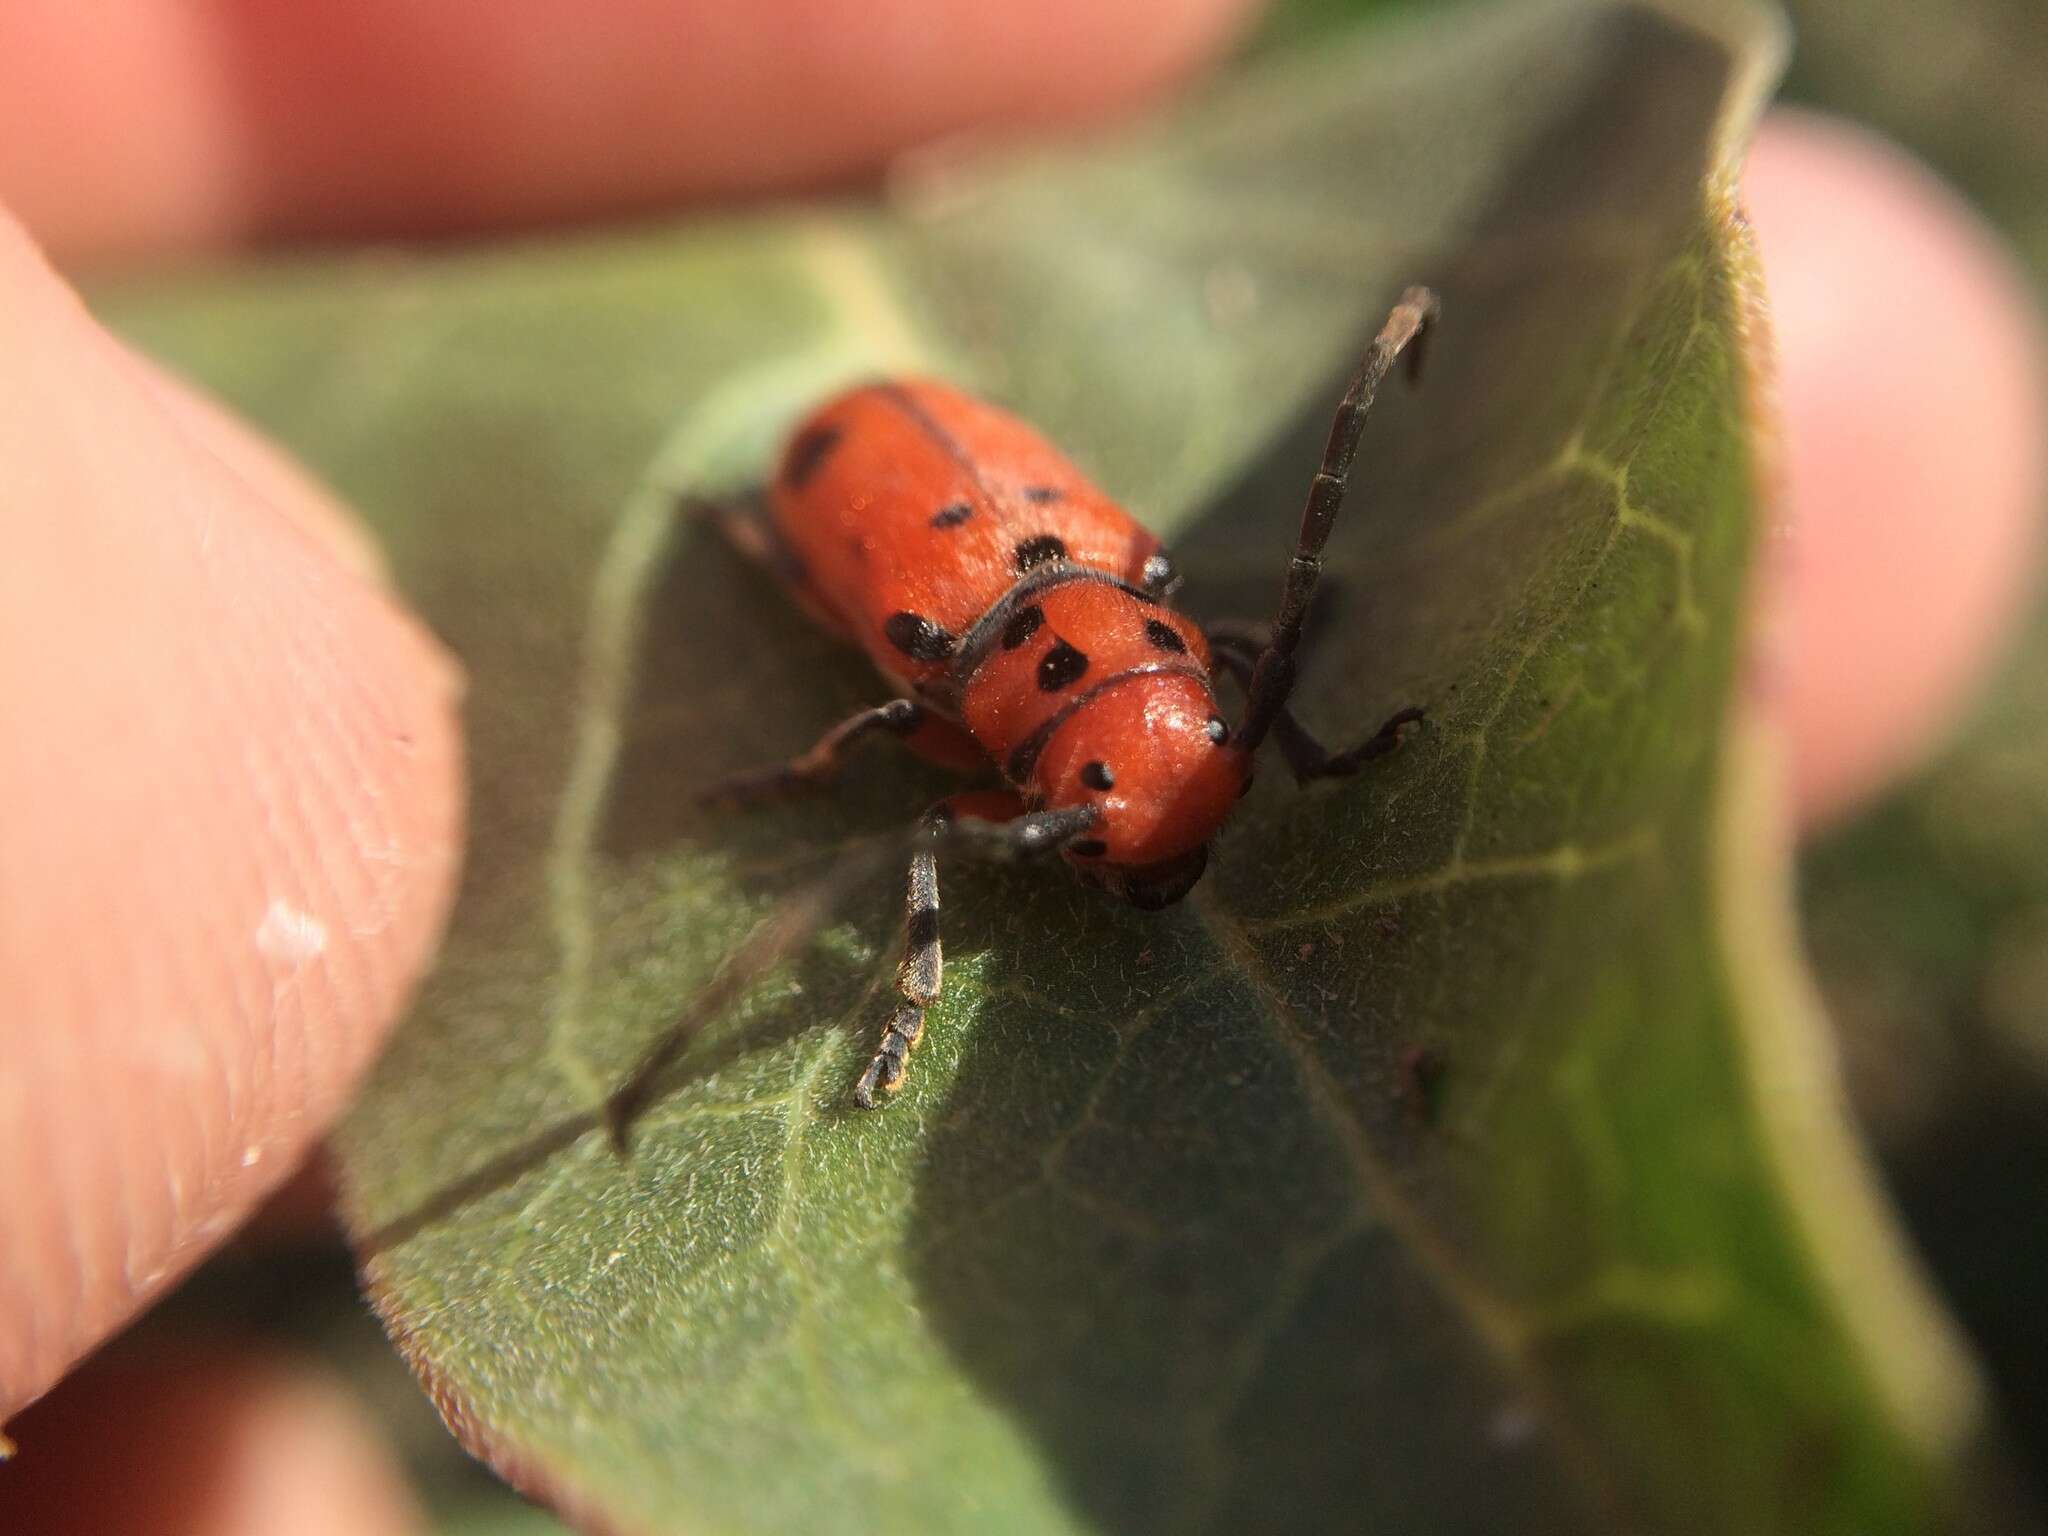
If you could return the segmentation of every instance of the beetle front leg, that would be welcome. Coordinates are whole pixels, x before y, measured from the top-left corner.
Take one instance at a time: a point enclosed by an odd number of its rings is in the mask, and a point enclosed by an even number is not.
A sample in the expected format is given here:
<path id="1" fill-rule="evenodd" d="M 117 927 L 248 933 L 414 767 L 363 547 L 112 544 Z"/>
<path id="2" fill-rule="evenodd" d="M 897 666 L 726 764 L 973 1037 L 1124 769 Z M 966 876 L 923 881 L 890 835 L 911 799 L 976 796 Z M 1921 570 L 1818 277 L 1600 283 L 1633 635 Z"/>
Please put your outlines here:
<path id="1" fill-rule="evenodd" d="M 1281 705 L 1274 712 L 1272 734 L 1298 783 L 1306 783 L 1316 779 L 1354 775 L 1366 763 L 1395 750 L 1399 746 L 1402 728 L 1427 718 L 1421 707 L 1406 707 L 1394 713 L 1358 746 L 1333 754 L 1310 733 L 1287 706 Z M 1217 664 L 1248 688 L 1262 644 L 1248 626 L 1222 622 L 1207 631 Z"/>
<path id="2" fill-rule="evenodd" d="M 943 844 L 984 859 L 1007 861 L 1057 851 L 1087 830 L 1096 817 L 1093 807 L 1084 806 L 1055 811 L 1025 812 L 1017 796 L 1005 790 L 959 794 L 931 808 L 920 820 L 906 885 L 904 951 L 895 976 L 900 999 L 885 1026 L 881 1043 L 855 1087 L 854 1098 L 859 1108 L 870 1109 L 902 1088 L 910 1056 L 924 1034 L 926 1012 L 939 998 L 943 976 L 937 853 Z"/>
<path id="3" fill-rule="evenodd" d="M 939 998 L 943 976 L 936 850 L 929 843 L 913 853 L 907 882 L 904 951 L 895 977 L 900 1000 L 885 1027 L 881 1043 L 855 1088 L 855 1103 L 864 1110 L 875 1107 L 878 1095 L 894 1095 L 905 1081 L 909 1057 L 923 1035 L 925 1011 Z"/>
<path id="4" fill-rule="evenodd" d="M 1300 784 L 1320 778 L 1343 777 L 1355 774 L 1365 764 L 1398 748 L 1403 727 L 1426 719 L 1425 710 L 1410 706 L 1394 713 L 1360 744 L 1343 752 L 1331 753 L 1288 711 L 1282 710 L 1276 719 L 1273 733 L 1284 757 Z"/>

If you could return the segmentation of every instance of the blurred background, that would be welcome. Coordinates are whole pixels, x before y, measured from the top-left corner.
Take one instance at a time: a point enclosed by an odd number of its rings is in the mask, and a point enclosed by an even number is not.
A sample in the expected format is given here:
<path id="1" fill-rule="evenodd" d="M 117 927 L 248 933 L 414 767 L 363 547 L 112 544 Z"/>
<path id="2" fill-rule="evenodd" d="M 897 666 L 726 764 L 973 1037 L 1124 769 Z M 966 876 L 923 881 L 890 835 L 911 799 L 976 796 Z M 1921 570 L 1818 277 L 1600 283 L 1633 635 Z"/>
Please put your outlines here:
<path id="1" fill-rule="evenodd" d="M 1801 868 L 1808 941 L 1840 1039 L 1852 1093 L 1910 1229 L 1999 1390 L 2008 1422 L 2039 1482 L 2048 1466 L 2048 1332 L 2038 1325 L 2048 1288 L 2048 892 L 2048 613 L 2036 595 L 2029 624 L 1955 741 L 1910 784 L 1809 849 Z M 1860 118 L 1913 150 L 1975 203 L 2010 240 L 2043 295 L 2048 285 L 2048 15 L 2021 0 L 1971 0 L 1941 4 L 1797 0 L 1790 7 L 1799 35 L 1785 97 Z"/>

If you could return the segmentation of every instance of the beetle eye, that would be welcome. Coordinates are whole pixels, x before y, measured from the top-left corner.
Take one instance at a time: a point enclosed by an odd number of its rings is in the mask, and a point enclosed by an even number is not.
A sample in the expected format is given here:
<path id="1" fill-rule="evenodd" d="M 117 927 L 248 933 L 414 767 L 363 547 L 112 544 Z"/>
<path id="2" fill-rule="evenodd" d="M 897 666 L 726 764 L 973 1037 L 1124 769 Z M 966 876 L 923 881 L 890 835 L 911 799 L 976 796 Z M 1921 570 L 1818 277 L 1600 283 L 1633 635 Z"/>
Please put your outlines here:
<path id="1" fill-rule="evenodd" d="M 1089 788 L 1106 792 L 1114 786 L 1114 777 L 1107 764 L 1099 760 L 1094 760 L 1085 764 L 1080 771 L 1079 777 L 1082 783 Z"/>
<path id="2" fill-rule="evenodd" d="M 1229 739 L 1229 727 L 1221 717 L 1211 715 L 1206 722 L 1207 733 L 1213 744 L 1220 746 Z"/>

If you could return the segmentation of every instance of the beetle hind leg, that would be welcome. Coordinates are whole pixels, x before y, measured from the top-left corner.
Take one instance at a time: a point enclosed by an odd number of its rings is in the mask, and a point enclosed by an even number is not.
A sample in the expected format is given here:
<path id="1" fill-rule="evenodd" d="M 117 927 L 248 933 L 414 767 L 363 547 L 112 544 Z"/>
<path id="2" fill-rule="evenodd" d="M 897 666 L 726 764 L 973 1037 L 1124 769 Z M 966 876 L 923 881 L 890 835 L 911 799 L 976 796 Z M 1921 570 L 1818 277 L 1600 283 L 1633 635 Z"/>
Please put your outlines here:
<path id="1" fill-rule="evenodd" d="M 823 630 L 852 642 L 854 632 L 817 587 L 805 565 L 778 532 L 764 498 L 759 493 L 716 499 L 687 496 L 678 499 L 678 511 L 684 516 L 714 524 L 729 545 L 745 559 L 767 572 Z"/>

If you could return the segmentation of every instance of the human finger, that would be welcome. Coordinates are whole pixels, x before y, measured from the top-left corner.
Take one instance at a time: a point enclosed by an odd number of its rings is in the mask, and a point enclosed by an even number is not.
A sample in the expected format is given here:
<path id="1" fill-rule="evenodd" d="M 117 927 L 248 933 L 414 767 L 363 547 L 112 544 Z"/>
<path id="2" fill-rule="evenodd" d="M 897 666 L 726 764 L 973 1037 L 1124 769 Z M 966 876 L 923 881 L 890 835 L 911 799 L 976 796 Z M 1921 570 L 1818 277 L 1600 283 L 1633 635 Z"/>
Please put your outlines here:
<path id="1" fill-rule="evenodd" d="M 61 257 L 125 257 L 268 237 L 439 233 L 640 210 L 687 198 L 810 186 L 875 168 L 895 151 L 967 129 L 1015 130 L 1088 120 L 1151 96 L 1224 48 L 1245 26 L 1261 0 L 1044 0 L 1000 6 L 969 0 L 755 0 L 739 6 L 688 0 L 534 0 L 514 6 L 431 6 L 407 0 L 235 0 L 202 6 L 143 0 L 114 9 L 33 0 L 0 8 L 0 193 Z"/>
<path id="2" fill-rule="evenodd" d="M 0 743 L 0 966 L 9 1001 L 0 1018 L 0 1164 L 13 1172 L 0 1213 L 0 1420 L 35 1396 L 228 1232 L 295 1167 L 347 1099 L 432 950 L 452 888 L 462 796 L 453 668 L 427 634 L 318 529 L 341 514 L 299 473 L 132 356 L 94 323 L 16 227 L 0 217 L 0 716 L 11 723 Z"/>
<path id="3" fill-rule="evenodd" d="M 1782 490 L 1788 526 L 1767 571 L 1768 701 L 1789 742 L 1796 812 L 1808 827 L 1842 817 L 1922 761 L 1958 720 L 2034 592 L 2044 498 L 2043 422 L 2048 420 L 2041 321 L 2021 272 L 1977 213 L 1903 152 L 1861 129 L 1811 113 L 1779 112 L 1764 127 L 1748 164 L 1742 188 L 1759 241 L 1777 342 Z"/>

